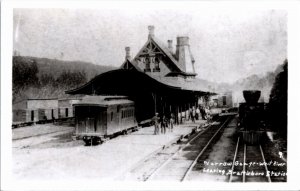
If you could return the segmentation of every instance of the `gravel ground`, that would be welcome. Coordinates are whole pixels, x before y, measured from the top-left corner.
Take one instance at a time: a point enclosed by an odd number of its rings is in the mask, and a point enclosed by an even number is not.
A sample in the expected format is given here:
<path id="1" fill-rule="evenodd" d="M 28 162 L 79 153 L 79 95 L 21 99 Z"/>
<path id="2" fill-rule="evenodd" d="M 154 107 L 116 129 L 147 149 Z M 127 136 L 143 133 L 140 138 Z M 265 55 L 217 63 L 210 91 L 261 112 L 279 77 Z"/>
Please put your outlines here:
<path id="1" fill-rule="evenodd" d="M 29 138 L 33 136 L 45 135 L 45 134 L 57 132 L 74 130 L 74 127 L 68 126 L 60 126 L 52 124 L 36 124 L 38 125 L 24 127 L 18 128 L 12 130 L 12 139 L 14 140 L 18 140 L 26 138 Z"/>
<path id="2" fill-rule="evenodd" d="M 189 133 L 193 129 L 195 125 L 191 125 L 187 124 L 183 126 L 175 127 L 173 132 L 168 132 L 163 135 L 153 135 L 153 127 L 149 127 L 143 128 L 138 131 L 112 139 L 101 145 L 95 146 L 85 146 L 82 140 L 72 140 L 71 136 L 74 129 L 73 127 L 62 127 L 51 125 L 46 125 L 23 128 L 13 130 L 13 174 L 15 178 L 22 180 L 38 180 L 81 179 L 120 180 L 119 177 L 126 173 L 137 163 L 155 151 L 172 141 L 179 138 L 181 135 Z M 24 138 L 30 136 L 29 130 L 34 137 L 28 138 Z"/>
<path id="3" fill-rule="evenodd" d="M 220 163 L 223 162 L 232 162 L 234 155 L 234 151 L 236 142 L 232 139 L 235 134 L 237 129 L 236 128 L 236 120 L 232 120 L 229 125 L 225 128 L 223 133 L 219 140 L 215 143 L 211 152 L 206 160 L 207 161 Z M 227 176 L 216 173 L 208 173 L 196 171 L 192 171 L 190 174 L 189 178 L 187 180 L 206 182 L 227 182 L 228 177 Z M 217 170 L 218 167 L 210 166 L 206 166 L 206 168 L 213 169 Z"/>

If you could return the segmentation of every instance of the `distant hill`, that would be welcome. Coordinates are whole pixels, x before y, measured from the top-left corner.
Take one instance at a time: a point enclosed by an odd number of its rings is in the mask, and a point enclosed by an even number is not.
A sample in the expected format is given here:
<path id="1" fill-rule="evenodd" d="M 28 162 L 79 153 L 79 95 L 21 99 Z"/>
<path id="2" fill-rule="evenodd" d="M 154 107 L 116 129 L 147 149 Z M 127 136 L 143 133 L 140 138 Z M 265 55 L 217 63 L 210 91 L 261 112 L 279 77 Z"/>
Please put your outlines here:
<path id="1" fill-rule="evenodd" d="M 37 74 L 39 77 L 44 74 L 48 74 L 54 76 L 52 77 L 57 78 L 62 72 L 67 71 L 81 71 L 85 72 L 88 81 L 97 75 L 111 70 L 116 69 L 116 67 L 97 65 L 96 65 L 92 63 L 80 61 L 66 61 L 54 59 L 44 58 L 33 57 L 21 56 L 14 56 L 14 58 L 19 60 L 25 63 L 29 63 L 33 61 L 36 61 L 38 69 L 38 74 Z"/>
<path id="2" fill-rule="evenodd" d="M 244 102 L 244 99 L 242 93 L 243 90 L 261 90 L 261 101 L 268 102 L 271 89 L 275 81 L 276 76 L 279 72 L 283 71 L 283 65 L 279 65 L 274 71 L 270 71 L 266 73 L 263 75 L 251 75 L 245 78 L 240 79 L 231 84 L 227 83 L 215 83 L 209 82 L 211 88 L 212 86 L 211 91 L 217 92 L 221 92 L 232 91 L 233 93 L 233 101 L 238 103 L 240 102 Z"/>
<path id="3" fill-rule="evenodd" d="M 75 88 L 82 85 L 90 80 L 96 76 L 100 74 L 111 70 L 116 69 L 116 67 L 104 66 L 96 65 L 91 63 L 79 61 L 65 61 L 54 59 L 31 57 L 17 56 L 13 56 L 13 102 L 29 98 L 57 98 L 72 97 L 64 93 L 67 90 Z"/>

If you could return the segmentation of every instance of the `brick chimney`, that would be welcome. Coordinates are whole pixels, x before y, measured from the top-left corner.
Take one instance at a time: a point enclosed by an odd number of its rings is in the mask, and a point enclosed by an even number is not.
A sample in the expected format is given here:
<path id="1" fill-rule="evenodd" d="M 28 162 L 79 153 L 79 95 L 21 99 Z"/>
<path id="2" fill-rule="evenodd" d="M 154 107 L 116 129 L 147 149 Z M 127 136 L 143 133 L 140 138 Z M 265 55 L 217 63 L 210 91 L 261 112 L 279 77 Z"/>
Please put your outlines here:
<path id="1" fill-rule="evenodd" d="M 155 27 L 152 25 L 148 26 L 149 33 L 148 36 L 149 40 L 151 37 L 154 37 L 154 31 Z"/>
<path id="2" fill-rule="evenodd" d="M 173 43 L 172 45 L 173 41 L 171 40 L 166 41 L 168 42 L 168 47 L 169 51 L 173 54 Z"/>
<path id="3" fill-rule="evenodd" d="M 131 60 L 130 49 L 130 47 L 125 47 L 126 57 L 125 55 L 125 60 Z"/>
<path id="4" fill-rule="evenodd" d="M 180 68 L 185 72 L 191 73 L 195 73 L 194 64 L 194 60 L 190 50 L 189 39 L 190 38 L 185 36 L 183 37 L 177 37 L 176 54 L 176 55 L 178 62 Z"/>

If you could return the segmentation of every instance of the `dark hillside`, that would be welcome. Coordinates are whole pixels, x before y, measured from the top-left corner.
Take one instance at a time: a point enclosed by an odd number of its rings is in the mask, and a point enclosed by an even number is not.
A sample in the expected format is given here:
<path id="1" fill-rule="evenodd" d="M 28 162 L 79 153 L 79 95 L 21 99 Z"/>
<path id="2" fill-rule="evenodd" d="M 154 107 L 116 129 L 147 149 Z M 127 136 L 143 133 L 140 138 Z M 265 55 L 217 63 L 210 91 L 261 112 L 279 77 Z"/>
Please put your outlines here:
<path id="1" fill-rule="evenodd" d="M 43 58 L 32 57 L 14 56 L 14 59 L 21 62 L 28 63 L 34 61 L 37 63 L 38 71 L 39 71 L 37 75 L 40 76 L 44 74 L 48 74 L 56 78 L 63 72 L 66 71 L 78 71 L 85 72 L 87 79 L 88 80 L 93 79 L 92 78 L 101 73 L 106 72 L 113 69 L 117 69 L 114 67 L 106 66 L 91 64 L 93 63 L 78 61 L 64 61 L 55 59 Z"/>
<path id="2" fill-rule="evenodd" d="M 63 61 L 55 59 L 41 58 L 32 57 L 14 56 L 13 59 L 13 102 L 29 98 L 39 98 L 68 97 L 71 95 L 66 95 L 64 92 L 69 89 L 75 88 L 85 83 L 90 80 L 97 75 L 115 69 L 114 67 L 95 65 L 91 63 L 78 61 Z"/>

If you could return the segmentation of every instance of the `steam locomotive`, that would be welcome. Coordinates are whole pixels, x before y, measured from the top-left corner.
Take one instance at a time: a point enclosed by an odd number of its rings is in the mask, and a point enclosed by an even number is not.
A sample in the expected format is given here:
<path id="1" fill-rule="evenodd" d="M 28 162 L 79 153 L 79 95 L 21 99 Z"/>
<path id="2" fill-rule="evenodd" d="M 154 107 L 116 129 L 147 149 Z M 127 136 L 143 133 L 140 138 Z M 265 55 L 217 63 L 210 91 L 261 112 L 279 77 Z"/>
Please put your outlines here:
<path id="1" fill-rule="evenodd" d="M 244 103 L 240 103 L 239 108 L 239 130 L 243 141 L 248 144 L 258 144 L 262 142 L 265 134 L 265 121 L 266 117 L 265 116 L 265 112 L 266 104 L 262 102 L 263 103 L 259 103 L 258 101 L 261 95 L 261 91 L 257 90 L 245 90 L 244 89 L 243 94 L 245 101 Z"/>

